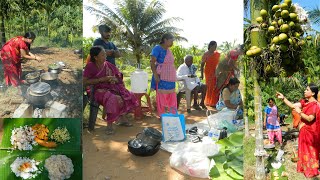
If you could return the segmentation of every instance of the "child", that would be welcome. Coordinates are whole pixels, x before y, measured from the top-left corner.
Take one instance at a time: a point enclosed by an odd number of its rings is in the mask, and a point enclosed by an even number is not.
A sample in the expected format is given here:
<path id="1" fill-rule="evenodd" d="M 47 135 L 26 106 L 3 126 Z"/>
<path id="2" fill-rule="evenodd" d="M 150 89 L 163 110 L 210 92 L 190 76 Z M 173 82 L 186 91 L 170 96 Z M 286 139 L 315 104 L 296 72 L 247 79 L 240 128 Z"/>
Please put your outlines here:
<path id="1" fill-rule="evenodd" d="M 268 105 L 265 109 L 264 112 L 265 112 L 264 125 L 266 127 L 270 143 L 270 144 L 274 144 L 274 138 L 276 137 L 281 146 L 282 142 L 282 132 L 280 128 L 280 124 L 279 121 L 280 121 L 277 108 L 275 104 L 274 105 L 274 100 L 273 98 L 269 98 L 267 101 Z"/>
<path id="2" fill-rule="evenodd" d="M 280 126 L 285 126 L 285 120 L 288 116 L 289 115 L 281 114 L 280 115 Z"/>

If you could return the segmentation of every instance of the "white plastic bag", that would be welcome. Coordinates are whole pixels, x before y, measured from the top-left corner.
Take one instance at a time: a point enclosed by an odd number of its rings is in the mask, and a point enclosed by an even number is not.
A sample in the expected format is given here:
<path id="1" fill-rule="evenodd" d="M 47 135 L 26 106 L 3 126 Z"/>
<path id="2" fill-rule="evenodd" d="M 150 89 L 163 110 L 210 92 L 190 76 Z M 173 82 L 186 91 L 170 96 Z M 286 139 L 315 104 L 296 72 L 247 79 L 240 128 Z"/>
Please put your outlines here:
<path id="1" fill-rule="evenodd" d="M 219 146 L 213 142 L 210 138 L 205 139 L 204 137 L 202 143 L 194 143 L 188 142 L 180 143 L 175 149 L 170 157 L 170 166 L 184 173 L 194 177 L 204 178 L 208 178 L 209 177 L 209 173 L 214 164 L 215 164 L 213 159 L 211 160 L 207 157 L 217 154 L 219 151 Z"/>
<path id="2" fill-rule="evenodd" d="M 184 173 L 194 177 L 203 178 L 208 178 L 211 167 L 215 164 L 213 158 L 210 162 L 210 159 L 204 155 L 200 153 L 194 152 L 185 152 L 181 153 L 175 152 L 177 153 L 173 153 L 170 157 L 170 166 Z"/>

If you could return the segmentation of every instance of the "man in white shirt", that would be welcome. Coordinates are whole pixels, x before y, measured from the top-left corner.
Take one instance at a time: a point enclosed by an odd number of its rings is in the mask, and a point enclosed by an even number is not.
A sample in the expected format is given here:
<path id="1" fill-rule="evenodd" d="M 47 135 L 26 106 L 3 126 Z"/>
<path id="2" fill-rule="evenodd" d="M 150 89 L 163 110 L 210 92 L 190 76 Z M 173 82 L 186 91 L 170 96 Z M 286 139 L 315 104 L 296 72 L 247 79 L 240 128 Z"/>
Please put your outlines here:
<path id="1" fill-rule="evenodd" d="M 195 73 L 197 69 L 193 64 L 193 56 L 189 55 L 186 55 L 184 59 L 184 63 L 180 65 L 178 69 L 177 70 L 177 76 L 179 88 L 179 92 L 177 97 L 178 102 L 178 106 L 181 97 L 181 93 L 180 92 L 185 91 L 186 95 L 187 107 L 187 112 L 190 113 L 191 111 L 191 92 L 193 92 L 194 96 L 194 101 L 193 108 L 197 110 L 201 110 L 197 102 L 198 98 L 198 92 L 201 92 L 201 101 L 200 105 L 203 109 L 207 109 L 205 105 L 204 104 L 204 100 L 206 93 L 206 86 L 200 82 L 200 80 L 196 75 Z"/>

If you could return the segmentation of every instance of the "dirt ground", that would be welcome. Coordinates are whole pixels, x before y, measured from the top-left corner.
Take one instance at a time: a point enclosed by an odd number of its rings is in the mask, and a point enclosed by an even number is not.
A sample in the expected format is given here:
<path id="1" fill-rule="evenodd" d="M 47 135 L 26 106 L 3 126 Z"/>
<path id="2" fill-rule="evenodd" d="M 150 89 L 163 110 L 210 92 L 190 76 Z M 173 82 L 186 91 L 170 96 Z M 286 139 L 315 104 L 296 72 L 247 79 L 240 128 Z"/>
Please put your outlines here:
<path id="1" fill-rule="evenodd" d="M 127 151 L 127 144 L 129 140 L 134 138 L 138 132 L 142 132 L 145 127 L 152 127 L 161 131 L 160 121 L 156 118 L 155 114 L 146 116 L 141 120 L 134 120 L 131 114 L 129 120 L 133 123 L 133 127 L 127 127 L 115 126 L 115 135 L 106 135 L 105 133 L 106 123 L 98 118 L 95 131 L 89 132 L 85 128 L 83 134 L 83 179 L 106 180 L 104 179 L 119 180 L 124 180 L 128 179 L 133 180 L 200 180 L 200 178 L 195 178 L 181 173 L 177 170 L 171 168 L 169 162 L 170 153 L 160 149 L 160 151 L 153 156 L 147 157 L 139 157 L 134 155 Z M 188 124 L 203 120 L 206 118 L 206 111 L 202 110 L 203 111 L 192 110 L 191 114 L 186 114 L 186 108 L 181 104 L 179 113 L 184 113 L 186 119 L 186 123 Z"/>
<path id="2" fill-rule="evenodd" d="M 291 180 L 301 180 L 308 179 L 302 173 L 298 173 L 296 170 L 297 166 L 296 162 L 291 161 L 291 159 L 294 155 L 294 149 L 296 153 L 297 156 L 297 152 L 298 138 L 290 136 L 283 136 L 284 148 L 283 147 L 284 152 L 285 152 L 283 157 L 284 161 L 284 165 L 287 173 L 289 174 L 288 179 Z M 255 170 L 255 163 L 254 165 L 249 167 L 245 167 L 245 171 L 246 177 L 253 177 L 251 178 L 246 178 L 254 180 Z M 281 130 L 286 132 L 289 130 L 287 129 L 292 129 L 292 124 L 288 124 L 285 126 L 281 126 Z M 255 132 L 254 128 L 256 127 L 252 124 L 250 127 L 250 133 L 252 136 Z M 280 149 L 280 145 L 276 142 L 276 146 L 275 150 L 279 150 Z M 268 180 L 271 179 L 271 173 L 268 173 L 266 176 Z M 320 180 L 320 175 L 312 179 Z M 268 133 L 266 132 L 268 131 L 264 130 L 264 134 Z"/>
<path id="3" fill-rule="evenodd" d="M 59 73 L 57 86 L 52 87 L 52 91 L 56 92 L 55 100 L 61 103 L 66 105 L 68 109 L 67 116 L 69 118 L 80 118 L 82 115 L 82 83 L 81 79 L 82 75 L 82 58 L 78 54 L 74 54 L 74 49 L 64 48 L 57 48 L 37 47 L 31 49 L 31 52 L 42 59 L 40 62 L 33 60 L 24 60 L 22 63 L 22 79 L 25 79 L 25 75 L 31 72 L 38 70 L 48 71 L 48 65 L 57 62 L 61 61 L 66 64 L 66 68 Z M 0 118 L 8 118 L 12 116 L 15 110 L 22 102 L 27 100 L 23 97 L 25 94 L 27 89 L 30 85 L 22 85 L 21 87 L 23 96 L 18 95 L 18 90 L 13 87 L 8 87 L 5 92 L 0 92 Z M 4 84 L 3 71 L 2 64 L 0 60 L 0 83 Z"/>

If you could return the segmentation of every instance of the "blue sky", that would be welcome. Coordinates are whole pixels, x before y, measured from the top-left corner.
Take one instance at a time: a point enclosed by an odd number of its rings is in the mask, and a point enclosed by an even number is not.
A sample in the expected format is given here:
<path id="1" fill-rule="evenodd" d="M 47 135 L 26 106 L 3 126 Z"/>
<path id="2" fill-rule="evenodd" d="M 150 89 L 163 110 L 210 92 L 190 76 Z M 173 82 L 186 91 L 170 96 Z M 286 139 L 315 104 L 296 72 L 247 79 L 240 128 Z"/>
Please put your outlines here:
<path id="1" fill-rule="evenodd" d="M 315 7 L 319 7 L 320 9 L 320 0 L 292 0 L 293 3 L 297 3 L 298 4 L 302 7 L 307 11 L 312 11 L 310 10 L 317 8 Z M 318 31 L 320 31 L 320 27 L 318 24 L 317 26 L 314 24 L 310 24 L 312 25 L 312 29 L 314 29 Z M 245 11 L 245 16 L 247 17 L 251 14 L 248 12 L 247 14 Z"/>

